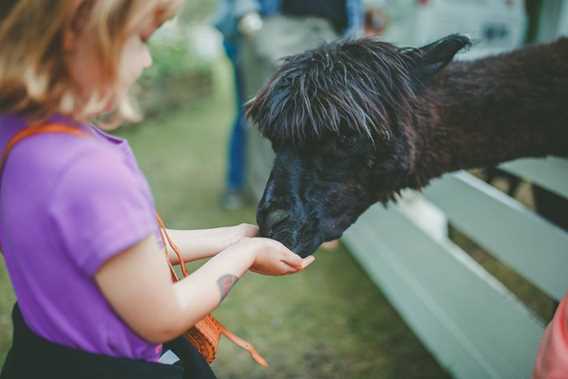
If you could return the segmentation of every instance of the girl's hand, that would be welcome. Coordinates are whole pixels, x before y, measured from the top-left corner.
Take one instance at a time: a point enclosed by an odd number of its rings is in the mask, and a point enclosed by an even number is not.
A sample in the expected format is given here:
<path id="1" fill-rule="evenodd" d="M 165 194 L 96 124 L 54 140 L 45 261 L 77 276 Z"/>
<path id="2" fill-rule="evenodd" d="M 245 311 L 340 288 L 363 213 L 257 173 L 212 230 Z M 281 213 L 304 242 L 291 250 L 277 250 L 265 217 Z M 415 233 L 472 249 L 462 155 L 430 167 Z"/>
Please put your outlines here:
<path id="1" fill-rule="evenodd" d="M 183 261 L 188 262 L 205 258 L 209 258 L 237 243 L 243 239 L 247 238 L 251 238 L 257 235 L 259 228 L 255 225 L 242 223 L 234 226 L 227 226 L 209 229 L 191 230 L 176 230 L 168 229 L 168 233 L 176 244 L 181 249 Z M 178 258 L 170 251 L 169 256 L 171 264 L 178 264 Z"/>
<path id="2" fill-rule="evenodd" d="M 314 262 L 315 258 L 311 256 L 304 259 L 294 253 L 278 241 L 266 238 L 254 238 L 249 240 L 252 245 L 254 256 L 254 262 L 250 268 L 251 271 L 265 275 L 277 276 L 290 274 L 300 272 Z"/>
<path id="3" fill-rule="evenodd" d="M 225 235 L 223 246 L 223 250 L 245 239 L 249 239 L 255 237 L 258 233 L 259 228 L 255 225 L 244 223 L 242 223 L 237 225 L 226 227 L 227 232 Z"/>
<path id="4" fill-rule="evenodd" d="M 250 238 L 255 237 L 258 233 L 259 228 L 255 225 L 245 223 L 241 223 L 232 227 L 233 238 L 233 243 L 237 242 L 244 238 Z"/>

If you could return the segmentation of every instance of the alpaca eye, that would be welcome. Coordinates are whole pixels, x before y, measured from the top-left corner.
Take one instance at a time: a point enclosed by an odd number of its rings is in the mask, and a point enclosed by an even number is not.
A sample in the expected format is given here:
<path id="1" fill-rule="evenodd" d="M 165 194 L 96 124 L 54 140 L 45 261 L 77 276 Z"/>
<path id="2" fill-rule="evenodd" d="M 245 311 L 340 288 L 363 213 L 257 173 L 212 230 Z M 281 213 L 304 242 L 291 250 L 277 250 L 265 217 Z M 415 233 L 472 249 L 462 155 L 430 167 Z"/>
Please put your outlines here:
<path id="1" fill-rule="evenodd" d="M 339 146 L 346 147 L 350 146 L 353 142 L 353 138 L 350 136 L 340 135 L 337 141 L 337 142 Z"/>

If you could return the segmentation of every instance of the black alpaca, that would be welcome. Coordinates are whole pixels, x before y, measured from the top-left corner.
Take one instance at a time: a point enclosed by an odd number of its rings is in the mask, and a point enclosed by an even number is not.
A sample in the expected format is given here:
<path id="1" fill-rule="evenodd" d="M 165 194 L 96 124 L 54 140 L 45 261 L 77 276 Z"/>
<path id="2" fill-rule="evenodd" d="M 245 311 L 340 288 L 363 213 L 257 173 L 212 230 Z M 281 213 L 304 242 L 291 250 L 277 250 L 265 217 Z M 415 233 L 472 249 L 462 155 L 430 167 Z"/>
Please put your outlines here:
<path id="1" fill-rule="evenodd" d="M 468 38 L 458 35 L 451 35 L 436 42 L 418 49 L 398 47 L 371 39 L 338 42 L 288 58 L 272 78 L 247 107 L 248 116 L 271 142 L 276 155 L 274 166 L 258 209 L 257 218 L 263 235 L 278 239 L 302 256 L 309 255 L 324 241 L 338 238 L 374 202 L 387 203 L 403 188 L 421 189 L 433 178 L 455 170 L 489 166 L 520 157 L 567 156 L 568 149 L 568 38 L 550 44 L 527 47 L 513 52 L 468 62 L 451 62 L 456 53 L 471 43 Z"/>

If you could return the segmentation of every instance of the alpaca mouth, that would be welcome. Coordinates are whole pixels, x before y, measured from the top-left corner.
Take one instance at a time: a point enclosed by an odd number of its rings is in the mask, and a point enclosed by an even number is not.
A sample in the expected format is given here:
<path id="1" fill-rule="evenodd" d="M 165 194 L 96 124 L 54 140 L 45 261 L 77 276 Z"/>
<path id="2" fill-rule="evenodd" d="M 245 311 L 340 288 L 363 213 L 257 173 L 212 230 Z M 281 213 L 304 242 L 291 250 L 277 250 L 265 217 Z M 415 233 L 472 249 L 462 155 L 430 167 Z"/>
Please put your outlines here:
<path id="1" fill-rule="evenodd" d="M 324 241 L 324 240 L 318 233 L 314 233 L 311 228 L 297 228 L 290 224 L 283 222 L 278 225 L 278 227 L 270 230 L 261 226 L 259 233 L 260 237 L 270 238 L 278 241 L 296 254 L 304 258 L 313 254 Z"/>
<path id="2" fill-rule="evenodd" d="M 318 236 L 313 236 L 312 238 L 308 238 L 304 240 L 301 240 L 295 250 L 293 249 L 294 252 L 303 258 L 304 258 L 315 253 L 316 251 L 323 242 L 326 242 Z"/>
<path id="3" fill-rule="evenodd" d="M 347 228 L 357 219 L 358 214 L 356 212 L 344 211 L 340 217 L 324 217 L 320 219 L 306 219 L 286 213 L 273 212 L 266 216 L 259 218 L 259 236 L 269 238 L 279 241 L 290 250 L 304 258 L 315 253 L 322 243 L 339 239 Z"/>
<path id="4" fill-rule="evenodd" d="M 319 238 L 314 238 L 312 239 L 308 239 L 304 242 L 299 243 L 295 246 L 291 248 L 289 247 L 293 252 L 303 258 L 314 254 L 319 247 L 324 241 Z"/>

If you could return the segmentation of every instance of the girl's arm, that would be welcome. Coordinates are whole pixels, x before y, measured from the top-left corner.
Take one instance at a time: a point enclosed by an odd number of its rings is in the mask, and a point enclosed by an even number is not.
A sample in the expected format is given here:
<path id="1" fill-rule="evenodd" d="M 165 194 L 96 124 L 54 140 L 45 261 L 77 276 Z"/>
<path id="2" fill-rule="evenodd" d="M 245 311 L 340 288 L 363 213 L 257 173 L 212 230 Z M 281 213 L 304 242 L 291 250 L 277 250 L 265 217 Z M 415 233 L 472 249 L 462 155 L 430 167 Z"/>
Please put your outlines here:
<path id="1" fill-rule="evenodd" d="M 243 223 L 238 225 L 208 229 L 192 230 L 179 230 L 167 229 L 168 233 L 176 245 L 180 248 L 184 262 L 188 262 L 211 257 L 233 244 L 246 237 L 255 237 L 258 231 L 258 226 Z M 177 256 L 168 248 L 168 255 L 169 259 L 172 264 L 179 264 Z"/>
<path id="2" fill-rule="evenodd" d="M 146 340 L 156 343 L 166 342 L 182 334 L 218 306 L 237 281 L 250 268 L 261 273 L 271 275 L 283 275 L 298 272 L 313 262 L 313 258 L 302 259 L 276 241 L 262 238 L 245 238 L 215 256 L 188 277 L 176 283 L 172 283 L 167 262 L 154 236 L 149 237 L 107 261 L 96 274 L 95 279 L 103 294 L 116 312 L 136 333 Z"/>

